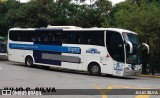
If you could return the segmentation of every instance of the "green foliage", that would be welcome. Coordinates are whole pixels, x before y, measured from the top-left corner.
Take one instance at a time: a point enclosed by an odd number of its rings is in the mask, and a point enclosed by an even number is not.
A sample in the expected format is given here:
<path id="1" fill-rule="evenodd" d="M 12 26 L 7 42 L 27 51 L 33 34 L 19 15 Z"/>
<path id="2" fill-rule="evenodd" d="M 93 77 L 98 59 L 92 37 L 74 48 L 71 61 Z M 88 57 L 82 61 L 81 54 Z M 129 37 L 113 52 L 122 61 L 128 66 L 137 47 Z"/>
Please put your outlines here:
<path id="1" fill-rule="evenodd" d="M 0 30 L 0 34 L 2 34 L 2 32 L 7 32 L 8 29 L 14 27 L 23 27 L 27 28 L 27 27 L 31 28 L 40 27 L 45 27 L 48 25 L 74 25 L 84 27 L 91 27 L 95 26 L 100 27 L 109 27 L 109 19 L 108 12 L 111 8 L 112 7 L 111 3 L 107 0 L 97 0 L 94 4 L 90 5 L 82 4 L 79 5 L 75 3 L 71 2 L 73 0 L 31 0 L 30 2 L 26 3 L 19 3 L 18 1 L 14 0 L 8 0 L 8 1 L 1 3 L 0 4 L 0 13 L 1 11 L 0 18 L 0 27 L 4 29 L 2 29 Z M 80 1 L 82 2 L 86 1 L 84 0 Z"/>
<path id="2" fill-rule="evenodd" d="M 15 0 L 9 0 L 6 2 L 1 2 L 0 5 L 0 29 L 1 27 L 0 31 L 0 35 L 2 36 L 6 35 L 7 30 L 8 32 L 9 26 L 6 22 L 6 15 L 9 11 L 14 10 L 20 7 L 21 6 L 20 3 L 19 3 Z M 15 13 L 13 13 L 12 15 L 13 17 Z"/>

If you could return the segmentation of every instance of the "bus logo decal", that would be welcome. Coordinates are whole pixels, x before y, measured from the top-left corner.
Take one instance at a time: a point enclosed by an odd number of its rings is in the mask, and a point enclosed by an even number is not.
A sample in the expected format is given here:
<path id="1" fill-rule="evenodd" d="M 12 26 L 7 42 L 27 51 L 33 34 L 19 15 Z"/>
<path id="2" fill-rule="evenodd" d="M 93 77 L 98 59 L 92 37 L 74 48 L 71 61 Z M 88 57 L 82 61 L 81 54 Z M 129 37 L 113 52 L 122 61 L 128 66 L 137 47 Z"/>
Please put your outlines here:
<path id="1" fill-rule="evenodd" d="M 81 52 L 79 47 L 68 47 L 68 52 L 73 53 L 80 53 Z"/>
<path id="2" fill-rule="evenodd" d="M 114 70 L 122 71 L 122 65 L 121 67 L 120 63 L 114 64 L 115 66 L 114 65 Z"/>
<path id="3" fill-rule="evenodd" d="M 92 48 L 88 48 L 90 49 L 86 50 L 86 53 L 96 54 L 100 54 L 100 51 L 96 50 L 98 49 Z"/>

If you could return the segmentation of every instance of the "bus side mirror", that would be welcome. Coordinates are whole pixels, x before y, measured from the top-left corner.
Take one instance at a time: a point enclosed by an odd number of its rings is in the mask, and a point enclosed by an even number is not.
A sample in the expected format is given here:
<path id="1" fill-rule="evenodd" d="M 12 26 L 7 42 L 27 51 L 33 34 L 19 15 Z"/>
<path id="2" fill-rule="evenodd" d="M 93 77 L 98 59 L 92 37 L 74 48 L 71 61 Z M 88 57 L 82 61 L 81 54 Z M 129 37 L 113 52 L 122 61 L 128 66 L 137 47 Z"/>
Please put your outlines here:
<path id="1" fill-rule="evenodd" d="M 133 46 L 131 42 L 126 40 L 125 43 L 126 44 L 129 46 L 129 53 L 131 53 L 132 55 L 133 51 Z M 127 49 L 127 48 L 126 47 L 126 49 Z"/>
<path id="2" fill-rule="evenodd" d="M 149 50 L 149 45 L 146 43 L 142 43 L 141 47 L 144 47 L 146 51 L 146 54 L 149 54 L 150 48 Z"/>

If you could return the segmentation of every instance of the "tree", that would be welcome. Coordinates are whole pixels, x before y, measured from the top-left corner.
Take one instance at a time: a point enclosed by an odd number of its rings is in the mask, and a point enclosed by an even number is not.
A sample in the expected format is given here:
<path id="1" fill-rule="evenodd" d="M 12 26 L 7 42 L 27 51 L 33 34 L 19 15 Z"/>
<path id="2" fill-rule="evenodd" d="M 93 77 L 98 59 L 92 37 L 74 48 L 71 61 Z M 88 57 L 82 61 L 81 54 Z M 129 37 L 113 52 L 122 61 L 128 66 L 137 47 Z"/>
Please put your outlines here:
<path id="1" fill-rule="evenodd" d="M 5 36 L 7 33 L 10 26 L 8 24 L 6 17 L 6 15 L 9 11 L 14 10 L 20 7 L 20 3 L 19 3 L 15 0 L 8 0 L 5 2 L 1 2 L 0 5 L 0 14 L 1 12 L 0 17 L 0 29 L 1 27 L 0 32 L 0 36 Z M 15 14 L 14 12 L 13 15 Z"/>

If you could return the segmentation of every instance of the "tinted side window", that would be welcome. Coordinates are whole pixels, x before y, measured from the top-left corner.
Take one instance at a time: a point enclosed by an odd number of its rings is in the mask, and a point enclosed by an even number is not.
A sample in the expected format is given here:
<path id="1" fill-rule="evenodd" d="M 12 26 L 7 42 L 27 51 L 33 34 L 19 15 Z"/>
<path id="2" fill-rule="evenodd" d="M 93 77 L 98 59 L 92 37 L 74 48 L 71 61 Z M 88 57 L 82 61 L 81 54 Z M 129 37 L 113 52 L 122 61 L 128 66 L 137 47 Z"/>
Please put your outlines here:
<path id="1" fill-rule="evenodd" d="M 124 47 L 122 37 L 118 32 L 108 31 L 106 33 L 106 42 L 107 48 L 109 53 L 113 59 L 119 62 L 124 62 Z"/>
<path id="2" fill-rule="evenodd" d="M 10 34 L 9 39 L 15 41 L 24 41 L 28 40 L 27 37 L 28 39 L 27 35 L 28 36 L 24 31 L 10 31 Z"/>
<path id="3" fill-rule="evenodd" d="M 62 43 L 62 33 L 58 31 L 37 31 L 35 37 L 34 38 L 38 40 L 35 40 L 39 43 L 45 43 L 43 44 L 47 43 L 45 44 L 58 43 Z"/>
<path id="4" fill-rule="evenodd" d="M 16 41 L 17 40 L 16 37 L 17 34 L 13 31 L 10 31 L 9 34 L 9 39 L 13 41 Z"/>
<path id="5" fill-rule="evenodd" d="M 67 35 L 63 37 L 66 38 L 68 39 L 66 39 L 68 44 L 80 44 L 81 41 L 80 40 L 81 35 L 80 32 L 72 31 L 66 31 L 68 32 L 64 32 L 62 33 Z"/>
<path id="6" fill-rule="evenodd" d="M 10 31 L 10 34 L 9 39 L 15 41 L 23 41 L 30 42 L 34 39 L 33 38 L 35 35 L 33 31 Z"/>
<path id="7" fill-rule="evenodd" d="M 99 31 L 86 31 L 88 32 L 84 31 L 71 31 L 69 32 L 65 32 L 67 33 L 66 36 L 68 40 L 68 43 L 73 44 L 82 44 L 95 45 L 104 46 L 104 32 L 102 31 L 103 32 Z M 68 37 L 67 35 L 68 33 Z"/>
<path id="8" fill-rule="evenodd" d="M 62 42 L 63 43 L 70 43 L 70 37 L 68 33 L 69 32 L 64 32 L 61 34 Z"/>

